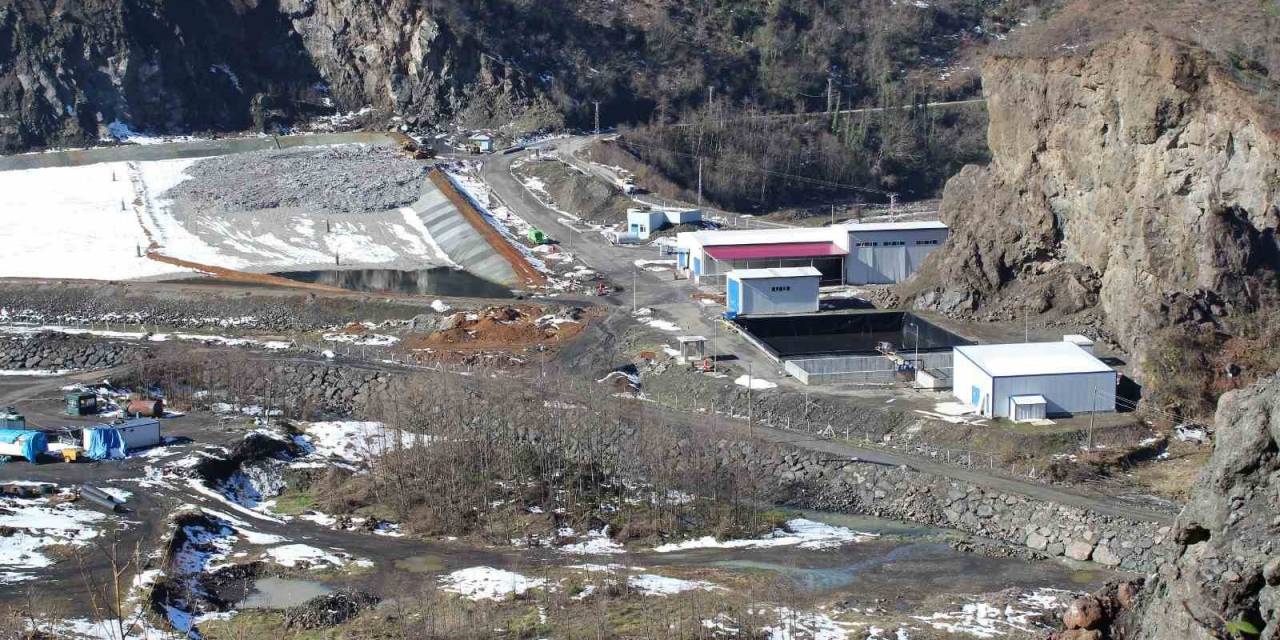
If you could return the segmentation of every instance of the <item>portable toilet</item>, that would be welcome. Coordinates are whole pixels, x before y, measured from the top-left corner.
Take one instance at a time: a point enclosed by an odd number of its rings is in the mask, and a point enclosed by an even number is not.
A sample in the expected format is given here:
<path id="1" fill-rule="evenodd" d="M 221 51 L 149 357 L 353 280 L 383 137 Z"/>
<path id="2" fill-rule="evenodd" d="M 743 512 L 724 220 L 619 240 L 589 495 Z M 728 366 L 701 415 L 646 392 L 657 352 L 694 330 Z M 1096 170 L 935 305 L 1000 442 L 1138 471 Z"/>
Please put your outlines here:
<path id="1" fill-rule="evenodd" d="M 97 398 L 96 394 L 88 392 L 70 392 L 64 395 L 65 405 L 65 411 L 67 415 L 78 416 L 82 416 L 97 413 L 98 409 Z"/>
<path id="2" fill-rule="evenodd" d="M 547 242 L 547 237 L 543 231 L 535 227 L 531 227 L 527 232 L 527 237 L 529 241 L 535 244 L 543 244 Z"/>

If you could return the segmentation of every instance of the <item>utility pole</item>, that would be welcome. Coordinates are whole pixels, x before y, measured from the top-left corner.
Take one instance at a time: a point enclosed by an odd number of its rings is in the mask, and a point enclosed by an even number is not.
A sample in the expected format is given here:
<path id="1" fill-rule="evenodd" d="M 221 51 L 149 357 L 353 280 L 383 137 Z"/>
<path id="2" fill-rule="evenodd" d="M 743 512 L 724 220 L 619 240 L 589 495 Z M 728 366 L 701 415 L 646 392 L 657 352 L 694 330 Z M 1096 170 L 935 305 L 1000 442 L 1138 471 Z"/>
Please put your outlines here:
<path id="1" fill-rule="evenodd" d="M 1091 451 L 1093 447 L 1093 438 L 1096 410 L 1096 382 L 1091 382 L 1091 406 L 1090 419 L 1088 433 L 1088 447 Z"/>
<path id="2" fill-rule="evenodd" d="M 834 226 L 835 224 L 835 205 L 836 204 L 832 203 L 831 208 L 831 225 Z"/>
<path id="3" fill-rule="evenodd" d="M 749 432 L 752 437 L 754 436 L 753 405 L 753 386 L 752 365 L 749 361 L 748 366 L 748 382 L 747 386 L 748 390 L 748 410 Z"/>
<path id="4" fill-rule="evenodd" d="M 637 297 L 638 275 L 638 268 L 633 267 L 633 285 L 632 289 L 633 299 L 633 313 L 637 312 Z"/>
<path id="5" fill-rule="evenodd" d="M 708 97 L 707 102 L 709 107 L 713 102 L 713 98 L 714 86 L 710 85 L 707 87 L 708 93 Z"/>
<path id="6" fill-rule="evenodd" d="M 712 357 L 712 372 L 718 372 L 718 319 L 713 319 L 713 334 Z"/>
<path id="7" fill-rule="evenodd" d="M 700 208 L 703 204 L 703 158 L 699 155 L 698 162 L 698 204 Z"/>
<path id="8" fill-rule="evenodd" d="M 594 122 L 595 136 L 599 137 L 600 133 L 600 118 L 599 111 L 600 101 L 593 101 L 595 110 L 594 117 Z"/>
<path id="9" fill-rule="evenodd" d="M 827 105 L 826 109 L 828 112 L 832 111 L 833 93 L 833 77 L 829 74 L 827 81 Z"/>

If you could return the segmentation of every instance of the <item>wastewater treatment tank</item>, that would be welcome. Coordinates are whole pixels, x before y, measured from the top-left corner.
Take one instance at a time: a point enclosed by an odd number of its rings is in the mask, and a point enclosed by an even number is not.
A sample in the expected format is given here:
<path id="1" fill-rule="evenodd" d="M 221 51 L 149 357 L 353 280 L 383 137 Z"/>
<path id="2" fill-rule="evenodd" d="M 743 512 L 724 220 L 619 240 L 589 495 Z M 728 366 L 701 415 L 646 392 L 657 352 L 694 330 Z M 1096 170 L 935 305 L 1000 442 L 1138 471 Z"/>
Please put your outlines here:
<path id="1" fill-rule="evenodd" d="M 825 356 L 858 355 L 874 355 L 882 353 L 881 343 L 888 343 L 900 351 L 939 352 L 974 343 L 909 312 L 899 311 L 853 311 L 847 312 L 735 318 L 734 322 L 768 354 L 779 360 Z"/>

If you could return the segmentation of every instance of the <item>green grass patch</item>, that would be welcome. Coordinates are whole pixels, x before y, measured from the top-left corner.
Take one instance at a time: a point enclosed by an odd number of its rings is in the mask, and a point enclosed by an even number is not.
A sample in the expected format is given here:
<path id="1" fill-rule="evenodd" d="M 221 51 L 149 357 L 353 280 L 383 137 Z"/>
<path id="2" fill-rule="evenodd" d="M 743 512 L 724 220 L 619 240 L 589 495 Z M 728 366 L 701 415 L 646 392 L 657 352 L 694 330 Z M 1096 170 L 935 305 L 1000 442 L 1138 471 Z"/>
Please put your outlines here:
<path id="1" fill-rule="evenodd" d="M 286 515 L 298 515 L 316 509 L 316 500 L 314 494 L 309 490 L 300 491 L 289 488 L 286 492 L 276 497 L 273 510 L 278 513 Z"/>

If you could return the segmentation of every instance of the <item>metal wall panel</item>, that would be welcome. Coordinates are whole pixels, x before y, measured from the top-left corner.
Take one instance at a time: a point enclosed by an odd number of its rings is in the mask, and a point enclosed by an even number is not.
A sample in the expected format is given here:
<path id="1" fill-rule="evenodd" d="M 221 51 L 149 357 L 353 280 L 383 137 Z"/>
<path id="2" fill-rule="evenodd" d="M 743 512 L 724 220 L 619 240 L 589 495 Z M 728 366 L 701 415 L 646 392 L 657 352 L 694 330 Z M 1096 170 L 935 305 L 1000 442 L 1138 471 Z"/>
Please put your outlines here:
<path id="1" fill-rule="evenodd" d="M 986 415 L 990 415 L 992 388 L 992 379 L 959 351 L 953 351 L 954 357 L 952 374 L 953 394 L 959 401 L 972 407 Z M 974 388 L 977 388 L 977 402 L 974 401 Z M 1007 411 L 1007 397 L 1003 411 Z"/>
<path id="2" fill-rule="evenodd" d="M 767 315 L 817 312 L 818 307 L 819 277 L 814 276 L 787 278 L 754 278 L 741 280 L 741 307 L 738 312 L 742 315 Z M 774 287 L 787 287 L 787 290 L 773 291 Z"/>
<path id="3" fill-rule="evenodd" d="M 849 255 L 846 265 L 846 284 L 887 284 L 905 281 L 910 278 L 929 254 L 938 249 L 948 236 L 949 231 L 945 229 L 925 229 L 921 230 L 895 230 L 864 232 L 849 232 Z M 856 246 L 860 243 L 872 242 L 878 246 L 862 247 Z M 888 242 L 900 242 L 904 244 L 893 246 L 883 246 Z M 916 244 L 919 242 L 935 242 L 938 244 Z"/>
<path id="4" fill-rule="evenodd" d="M 1042 394 L 1047 400 L 1046 412 L 1049 416 L 1082 413 L 1115 411 L 1116 374 L 1109 372 L 1068 374 L 996 378 L 994 382 L 993 398 L 997 417 L 1008 417 L 1009 396 Z"/>

